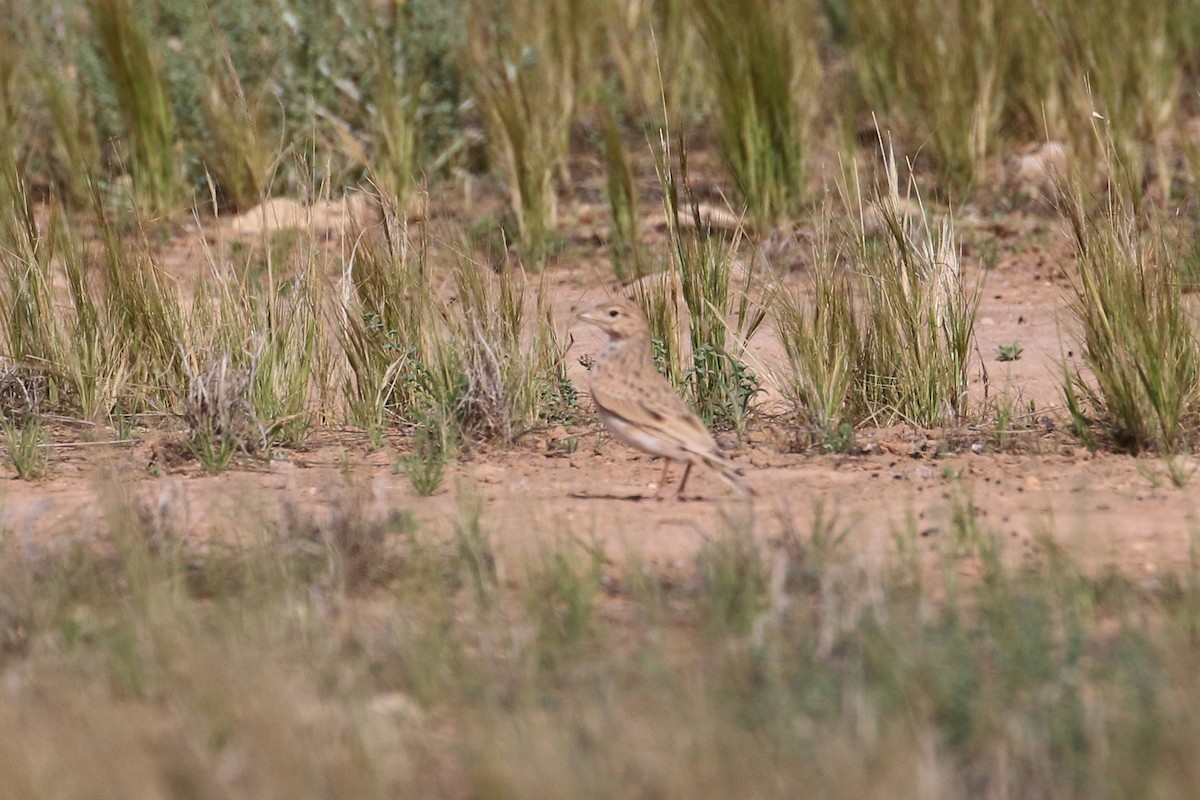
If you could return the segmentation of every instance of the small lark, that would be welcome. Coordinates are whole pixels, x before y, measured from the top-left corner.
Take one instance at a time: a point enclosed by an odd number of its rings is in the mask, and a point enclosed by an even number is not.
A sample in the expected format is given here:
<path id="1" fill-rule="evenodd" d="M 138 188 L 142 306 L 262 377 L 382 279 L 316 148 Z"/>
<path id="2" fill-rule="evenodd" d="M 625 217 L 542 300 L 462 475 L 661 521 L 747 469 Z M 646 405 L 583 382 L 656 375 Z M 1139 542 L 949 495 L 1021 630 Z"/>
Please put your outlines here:
<path id="1" fill-rule="evenodd" d="M 649 327 L 639 307 L 630 301 L 616 300 L 604 303 L 580 315 L 580 319 L 597 326 L 609 336 L 608 346 L 596 359 L 590 370 L 590 390 L 601 420 L 616 438 L 626 444 L 665 459 L 663 472 L 656 496 L 662 491 L 672 459 L 688 464 L 676 492 L 682 496 L 692 466 L 699 464 L 709 468 L 742 495 L 753 495 L 752 489 L 730 461 L 722 455 L 712 436 L 698 417 L 689 409 L 664 377 L 658 373 L 653 363 Z"/>

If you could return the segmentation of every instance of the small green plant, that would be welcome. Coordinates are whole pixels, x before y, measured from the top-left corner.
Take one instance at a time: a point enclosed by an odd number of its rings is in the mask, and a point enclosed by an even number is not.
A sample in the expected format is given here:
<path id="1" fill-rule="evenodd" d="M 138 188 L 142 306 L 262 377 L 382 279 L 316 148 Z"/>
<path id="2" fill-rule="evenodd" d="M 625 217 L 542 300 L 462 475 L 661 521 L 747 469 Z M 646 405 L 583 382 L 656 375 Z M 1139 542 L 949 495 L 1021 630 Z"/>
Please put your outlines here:
<path id="1" fill-rule="evenodd" d="M 408 477 L 410 483 L 419 496 L 428 497 L 435 493 L 442 483 L 450 456 L 449 432 L 445 423 L 427 423 L 418 427 L 413 442 L 414 448 L 411 453 L 401 458 L 397 465 L 397 469 Z"/>
<path id="2" fill-rule="evenodd" d="M 121 231 L 107 219 L 100 198 L 95 197 L 91 221 L 97 224 L 105 252 L 101 320 L 88 317 L 94 305 L 91 295 L 96 281 L 87 274 L 82 250 L 73 256 L 78 260 L 71 266 L 73 299 L 80 312 L 77 316 L 87 340 L 97 348 L 85 353 L 88 361 L 104 355 L 109 363 L 93 364 L 102 375 L 114 373 L 124 379 L 126 385 L 140 389 L 141 397 L 128 398 L 128 408 L 138 411 L 148 406 L 171 407 L 189 382 L 182 351 L 187 338 L 186 317 L 179 289 L 155 258 L 148 230 L 140 223 L 134 232 Z"/>
<path id="3" fill-rule="evenodd" d="M 994 443 L 998 450 L 1004 451 L 1013 446 L 1020 434 L 1031 432 L 1031 421 L 1037 417 L 1037 409 L 1032 401 L 1026 402 L 1018 391 L 1006 390 L 1000 392 L 988 401 L 985 408 L 985 417 L 990 416 Z"/>
<path id="4" fill-rule="evenodd" d="M 525 608 L 536 629 L 538 662 L 542 668 L 556 668 L 595 635 L 595 606 L 600 587 L 602 552 L 593 547 L 588 549 L 584 560 L 560 545 L 544 554 L 528 572 Z"/>
<path id="5" fill-rule="evenodd" d="M 1015 341 L 1009 344 L 997 346 L 995 356 L 998 361 L 1003 362 L 1009 362 L 1019 360 L 1023 352 L 1023 348 L 1019 341 Z"/>
<path id="6" fill-rule="evenodd" d="M 731 530 L 709 542 L 697 555 L 697 569 L 702 581 L 701 603 L 706 625 L 712 632 L 722 635 L 748 635 L 763 608 L 767 583 L 767 567 L 755 541 L 747 532 Z"/>
<path id="7" fill-rule="evenodd" d="M 322 541 L 329 550 L 329 563 L 327 568 L 338 586 L 345 591 L 370 590 L 391 577 L 396 568 L 392 554 L 391 542 L 396 534 L 410 534 L 414 526 L 412 519 L 408 514 L 389 509 L 380 514 L 374 512 L 366 486 L 351 484 L 337 493 L 330 520 L 326 525 L 318 527 Z"/>
<path id="8" fill-rule="evenodd" d="M 553 446 L 555 451 L 567 456 L 574 455 L 578 450 L 580 440 L 580 436 L 569 436 L 554 442 Z"/>
<path id="9" fill-rule="evenodd" d="M 847 453 L 852 451 L 858 446 L 853 425 L 845 421 L 835 428 L 824 433 L 820 445 L 823 451 L 829 453 Z"/>
<path id="10" fill-rule="evenodd" d="M 920 204 L 901 199 L 894 153 L 884 149 L 885 183 L 871 206 L 881 221 L 882 237 L 871 236 L 864 214 L 853 231 L 834 235 L 829 208 L 812 241 L 812 290 L 787 290 L 773 312 L 789 364 L 783 387 L 800 420 L 812 429 L 818 441 L 834 439 L 842 424 L 902 419 L 916 425 L 935 425 L 960 418 L 966 413 L 968 365 L 973 349 L 978 290 L 963 279 L 952 220 L 933 221 Z M 847 206 L 861 210 L 865 207 L 856 185 L 854 193 L 843 189 Z M 912 220 L 902 210 L 916 205 L 920 211 Z"/>
<path id="11" fill-rule="evenodd" d="M 460 505 L 458 518 L 454 522 L 457 556 L 464 582 L 472 589 L 476 602 L 484 608 L 490 605 L 499 586 L 499 577 L 496 555 L 491 538 L 483 526 L 481 517 L 482 509 L 480 499 L 469 488 L 459 486 Z"/>
<path id="12" fill-rule="evenodd" d="M 340 349 L 347 362 L 351 379 L 345 383 L 344 395 L 350 421 L 376 435 L 389 420 L 419 425 L 432 413 L 445 414 L 456 405 L 462 383 L 454 353 L 442 333 L 445 308 L 429 279 L 429 243 L 423 231 L 417 236 L 404 225 L 400 209 L 385 201 L 384 225 L 378 235 L 366 238 L 346 267 L 346 281 L 338 305 Z"/>
<path id="13" fill-rule="evenodd" d="M 44 425 L 39 416 L 30 414 L 20 421 L 15 421 L 5 416 L 3 422 L 3 427 L 7 448 L 8 461 L 22 480 L 34 480 L 44 477 L 47 471 L 49 462 L 49 449 L 48 436 Z"/>
<path id="14" fill-rule="evenodd" d="M 1094 452 L 1099 446 L 1093 426 L 1093 420 L 1088 411 L 1088 388 L 1080 383 L 1078 371 L 1073 371 L 1064 358 L 1062 362 L 1062 379 L 1061 384 L 1066 408 L 1070 419 L 1070 430 L 1087 449 Z"/>
<path id="15" fill-rule="evenodd" d="M 992 237 L 988 237 L 983 239 L 977 243 L 980 263 L 983 268 L 990 271 L 995 269 L 999 262 L 999 246 L 996 239 Z"/>
<path id="16" fill-rule="evenodd" d="M 632 295 L 645 314 L 651 331 L 652 358 L 657 369 L 678 389 L 684 386 L 684 370 L 680 339 L 678 311 L 678 292 L 669 272 L 660 276 L 635 282 L 632 286 Z"/>
<path id="17" fill-rule="evenodd" d="M 448 340 L 461 382 L 454 404 L 446 409 L 460 434 L 471 439 L 491 439 L 509 443 L 538 421 L 566 421 L 577 406 L 574 390 L 564 371 L 566 346 L 557 327 L 543 278 L 535 291 L 528 286 L 527 277 L 516 265 L 508 264 L 498 277 L 481 263 L 459 254 L 453 276 L 459 300 L 454 311 L 447 314 L 449 333 Z M 531 320 L 526 316 L 530 305 L 537 315 Z M 532 304 L 526 298 L 536 291 Z"/>
<path id="18" fill-rule="evenodd" d="M 991 534 L 980 521 L 980 510 L 969 487 L 965 487 L 960 490 L 956 490 L 950 499 L 946 524 L 950 541 L 955 553 L 962 555 L 977 552 L 980 547 L 990 543 Z"/>
<path id="19" fill-rule="evenodd" d="M 377 430 L 388 418 L 419 424 L 430 418 L 443 419 L 454 437 L 465 441 L 496 440 L 509 443 L 537 422 L 568 420 L 578 405 L 563 362 L 566 348 L 553 316 L 544 280 L 534 289 L 518 265 L 510 263 L 498 274 L 471 256 L 466 247 L 448 248 L 456 299 L 452 304 L 434 290 L 425 268 L 425 246 L 387 225 L 384 241 L 364 246 L 362 260 L 352 264 L 352 292 L 343 294 L 340 339 L 354 379 L 348 387 L 347 398 L 352 419 L 369 431 Z"/>
<path id="20" fill-rule="evenodd" d="M 1013 420 L 1012 413 L 1012 407 L 1005 403 L 998 403 L 995 415 L 995 433 L 998 447 L 1003 449 L 1009 442 Z"/>
<path id="21" fill-rule="evenodd" d="M 1200 466 L 1190 455 L 1184 455 L 1169 453 L 1163 453 L 1163 459 L 1167 474 L 1173 486 L 1180 488 L 1186 487 Z"/>
<path id="22" fill-rule="evenodd" d="M 711 426 L 735 428 L 740 431 L 745 429 L 752 399 L 761 389 L 760 381 L 745 363 L 734 358 L 727 352 L 717 350 L 712 344 L 705 344 L 692 352 L 692 367 L 686 371 L 684 381 L 691 389 L 694 397 L 704 399 L 697 402 L 701 408 L 709 410 L 708 416 Z"/>
<path id="23" fill-rule="evenodd" d="M 322 360 L 319 300 L 316 294 L 319 279 L 312 270 L 265 296 L 256 292 L 256 303 L 266 306 L 259 311 L 265 321 L 251 358 L 250 371 L 254 379 L 252 402 L 255 416 L 265 429 L 269 445 L 295 446 L 303 442 L 310 428 L 314 413 L 310 391 Z"/>

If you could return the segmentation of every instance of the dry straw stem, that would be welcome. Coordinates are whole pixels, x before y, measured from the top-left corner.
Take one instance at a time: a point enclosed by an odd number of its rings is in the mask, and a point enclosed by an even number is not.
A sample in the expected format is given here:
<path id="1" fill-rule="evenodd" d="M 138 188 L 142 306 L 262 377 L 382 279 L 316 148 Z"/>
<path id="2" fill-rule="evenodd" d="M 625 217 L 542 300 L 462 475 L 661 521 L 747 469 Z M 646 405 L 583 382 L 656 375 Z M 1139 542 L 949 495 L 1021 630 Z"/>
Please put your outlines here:
<path id="1" fill-rule="evenodd" d="M 1090 378 L 1064 367 L 1064 392 L 1078 428 L 1085 434 L 1087 410 L 1099 414 L 1117 443 L 1135 450 L 1155 448 L 1168 452 L 1190 444 L 1195 433 L 1197 403 L 1200 399 L 1200 347 L 1194 314 L 1185 301 L 1179 279 L 1179 243 L 1170 240 L 1159 225 L 1138 212 L 1117 184 L 1096 209 L 1089 211 L 1077 184 L 1064 209 L 1076 239 L 1078 274 L 1073 282 L 1069 308 L 1080 330 L 1082 356 L 1091 373 Z"/>
<path id="2" fill-rule="evenodd" d="M 813 141 L 812 122 L 820 80 L 820 65 L 816 55 L 816 38 L 809 29 L 809 9 L 801 3 L 767 3 L 754 0 L 700 0 L 692 5 L 696 26 L 703 38 L 717 103 L 722 150 L 741 189 L 746 206 L 757 223 L 770 224 L 795 212 L 806 192 L 806 164 Z"/>
<path id="3" fill-rule="evenodd" d="M 581 16 L 580 0 L 552 0 L 549 4 L 532 0 L 515 0 L 502 10 L 482 0 L 470 3 L 470 58 L 473 96 L 483 119 L 491 149 L 499 156 L 508 184 L 510 202 L 522 245 L 539 254 L 557 225 L 557 191 L 565 184 L 570 128 L 575 118 L 583 31 L 588 29 Z"/>
<path id="4" fill-rule="evenodd" d="M 87 0 L 90 18 L 100 45 L 99 50 L 112 84 L 129 138 L 128 160 L 137 202 L 151 215 L 173 210 L 181 192 L 180 176 L 175 161 L 175 122 L 164 72 L 153 50 L 150 36 L 137 16 L 131 0 Z"/>
<path id="5" fill-rule="evenodd" d="M 510 263 L 497 275 L 475 260 L 460 254 L 453 275 L 458 300 L 456 312 L 449 316 L 449 336 L 465 383 L 452 414 L 468 438 L 496 439 L 509 444 L 535 423 L 569 415 L 575 402 L 565 370 L 566 343 L 562 342 L 550 308 L 546 279 L 540 279 L 535 294 L 531 298 L 526 274 Z M 536 317 L 528 320 L 527 313 L 532 309 Z"/>
<path id="6" fill-rule="evenodd" d="M 885 167 L 884 184 L 875 202 L 885 228 L 876 242 L 868 234 L 856 172 L 853 204 L 858 210 L 859 229 L 856 233 L 856 269 L 860 274 L 867 327 L 863 336 L 865 399 L 870 414 L 878 419 L 896 418 L 921 426 L 961 422 L 967 410 L 968 365 L 974 350 L 974 323 L 979 297 L 978 286 L 969 285 L 962 274 L 958 243 L 950 215 L 935 223 L 926 209 L 910 180 L 906 198 L 899 194 L 899 174 L 893 149 L 882 145 Z M 910 218 L 906 209 L 918 208 L 917 219 Z"/>
<path id="7" fill-rule="evenodd" d="M 337 313 L 339 345 L 350 373 L 345 392 L 350 422 L 375 431 L 388 420 L 416 425 L 433 412 L 445 412 L 453 402 L 457 370 L 452 350 L 444 335 L 446 306 L 428 263 L 430 245 L 425 225 L 411 228 L 395 207 L 385 202 L 384 224 L 379 234 L 364 237 L 345 264 Z"/>
<path id="8" fill-rule="evenodd" d="M 352 421 L 371 430 L 391 419 L 413 426 L 449 426 L 450 438 L 470 442 L 495 439 L 508 444 L 538 422 L 570 414 L 574 401 L 563 362 L 566 347 L 551 313 L 549 290 L 544 280 L 532 291 L 527 276 L 517 265 L 508 262 L 498 274 L 470 256 L 465 246 L 426 239 L 423 231 L 415 241 L 392 214 L 380 237 L 364 241 L 346 267 L 339 311 L 339 338 L 352 378 L 346 394 Z M 427 262 L 432 252 L 452 260 L 448 286 L 438 285 Z"/>
<path id="9" fill-rule="evenodd" d="M 898 170 L 892 149 L 884 149 L 885 181 L 869 209 L 864 202 L 857 170 L 840 187 L 844 203 L 857 218 L 856 228 L 835 240 L 827 228 L 819 226 L 814 243 L 814 277 L 811 298 L 791 294 L 776 306 L 776 318 L 789 363 L 790 376 L 784 381 L 800 416 L 814 426 L 817 437 L 828 441 L 846 423 L 853 425 L 869 420 L 882 425 L 898 419 L 920 427 L 958 423 L 969 414 L 967 401 L 968 369 L 974 348 L 973 326 L 980 291 L 964 279 L 951 219 L 934 222 L 922 204 L 900 196 Z M 877 216 L 881 226 L 868 224 L 868 216 Z"/>
<path id="10" fill-rule="evenodd" d="M 638 194 L 633 172 L 626 154 L 619 121 L 615 110 L 610 106 L 605 106 L 602 117 L 604 154 L 606 173 L 606 194 L 610 210 L 611 228 L 608 252 L 616 278 L 623 285 L 646 276 L 648 258 L 640 241 L 641 218 L 639 212 Z"/>
<path id="11" fill-rule="evenodd" d="M 191 364 L 195 357 L 185 357 L 183 362 L 188 374 L 188 391 L 182 403 L 183 415 L 188 427 L 186 445 L 209 473 L 216 474 L 222 472 L 237 452 L 252 453 L 266 447 L 266 433 L 255 417 L 251 396 L 254 377 L 253 371 L 240 370 L 232 366 L 228 355 L 219 357 L 208 370 L 200 372 Z"/>
<path id="12" fill-rule="evenodd" d="M 855 282 L 835 249 L 830 209 L 826 204 L 825 218 L 817 227 L 812 244 L 812 285 L 803 289 L 793 288 L 783 292 L 773 311 L 780 338 L 788 359 L 789 371 L 783 382 L 787 394 L 801 420 L 813 428 L 818 438 L 827 439 L 838 431 L 844 421 L 858 422 L 865 412 L 861 404 L 862 332 L 863 324 L 855 297 Z"/>
<path id="13" fill-rule="evenodd" d="M 624 110 L 631 119 L 662 124 L 669 119 L 678 119 L 683 112 L 701 101 L 703 81 L 694 80 L 703 69 L 700 64 L 697 32 L 692 22 L 691 3 L 687 0 L 591 0 L 590 9 L 598 18 L 599 54 L 615 73 Z"/>
<path id="14" fill-rule="evenodd" d="M 1163 148 L 1164 136 L 1179 113 L 1182 90 L 1195 76 L 1195 52 L 1200 39 L 1196 0 L 1109 0 L 1101 5 L 1085 0 L 1015 0 L 1011 2 L 853 0 L 843 4 L 824 3 L 837 39 L 844 44 L 866 110 L 882 113 L 910 149 L 930 153 L 955 189 L 969 188 L 1002 138 L 1067 140 L 1073 153 L 1103 161 L 1090 133 L 1093 111 L 1112 121 L 1117 148 L 1132 159 L 1150 151 L 1161 176 L 1174 170 Z"/>
<path id="15" fill-rule="evenodd" d="M 741 217 L 731 231 L 719 231 L 713 224 L 714 216 L 703 216 L 688 184 L 687 153 L 681 137 L 672 149 L 670 130 L 664 129 L 659 132 L 656 167 L 668 231 L 669 257 L 663 280 L 652 283 L 644 279 L 636 284 L 636 298 L 646 312 L 655 342 L 660 344 L 664 372 L 688 390 L 692 407 L 709 426 L 744 431 L 750 414 L 752 397 L 758 390 L 758 379 L 743 362 L 746 346 L 764 321 L 771 294 L 755 282 L 754 262 L 742 267 L 737 257 L 747 229 Z M 686 310 L 690 363 L 685 366 L 676 336 L 680 298 Z"/>
<path id="16" fill-rule="evenodd" d="M 198 155 L 219 192 L 221 204 L 232 210 L 247 209 L 264 200 L 277 157 L 272 151 L 260 117 L 261 98 L 248 98 L 227 46 L 214 22 L 211 26 L 217 52 L 209 61 L 200 105 L 208 135 L 196 144 Z"/>

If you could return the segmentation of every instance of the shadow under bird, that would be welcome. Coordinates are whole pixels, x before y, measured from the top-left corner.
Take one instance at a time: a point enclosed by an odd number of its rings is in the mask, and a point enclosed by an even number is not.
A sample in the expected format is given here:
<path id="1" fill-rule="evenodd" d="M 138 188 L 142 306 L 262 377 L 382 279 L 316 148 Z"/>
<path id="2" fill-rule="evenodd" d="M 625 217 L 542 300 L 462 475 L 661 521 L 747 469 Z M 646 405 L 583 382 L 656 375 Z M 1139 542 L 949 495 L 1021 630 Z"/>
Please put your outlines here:
<path id="1" fill-rule="evenodd" d="M 641 310 L 634 302 L 613 299 L 583 313 L 578 318 L 600 328 L 608 337 L 607 347 L 596 358 L 590 370 L 590 391 L 602 422 L 617 439 L 630 446 L 665 459 L 663 472 L 655 497 L 659 496 L 666 481 L 671 461 L 683 461 L 687 466 L 676 493 L 682 495 L 692 467 L 698 464 L 711 470 L 741 495 L 750 496 L 755 493 L 732 462 L 723 455 L 711 434 L 700 419 L 687 406 L 653 364 L 650 328 Z"/>

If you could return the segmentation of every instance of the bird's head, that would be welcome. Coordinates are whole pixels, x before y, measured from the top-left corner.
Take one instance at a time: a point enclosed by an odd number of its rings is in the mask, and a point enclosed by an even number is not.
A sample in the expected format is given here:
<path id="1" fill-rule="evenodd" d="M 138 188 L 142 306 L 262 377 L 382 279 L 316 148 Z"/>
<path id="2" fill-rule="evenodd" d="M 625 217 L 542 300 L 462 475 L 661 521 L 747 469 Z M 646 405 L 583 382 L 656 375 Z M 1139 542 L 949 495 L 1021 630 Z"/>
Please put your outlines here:
<path id="1" fill-rule="evenodd" d="M 626 300 L 612 300 L 600 304 L 590 310 L 580 314 L 579 319 L 597 326 L 608 335 L 611 340 L 623 340 L 649 336 L 649 326 L 641 310 L 636 303 Z"/>

